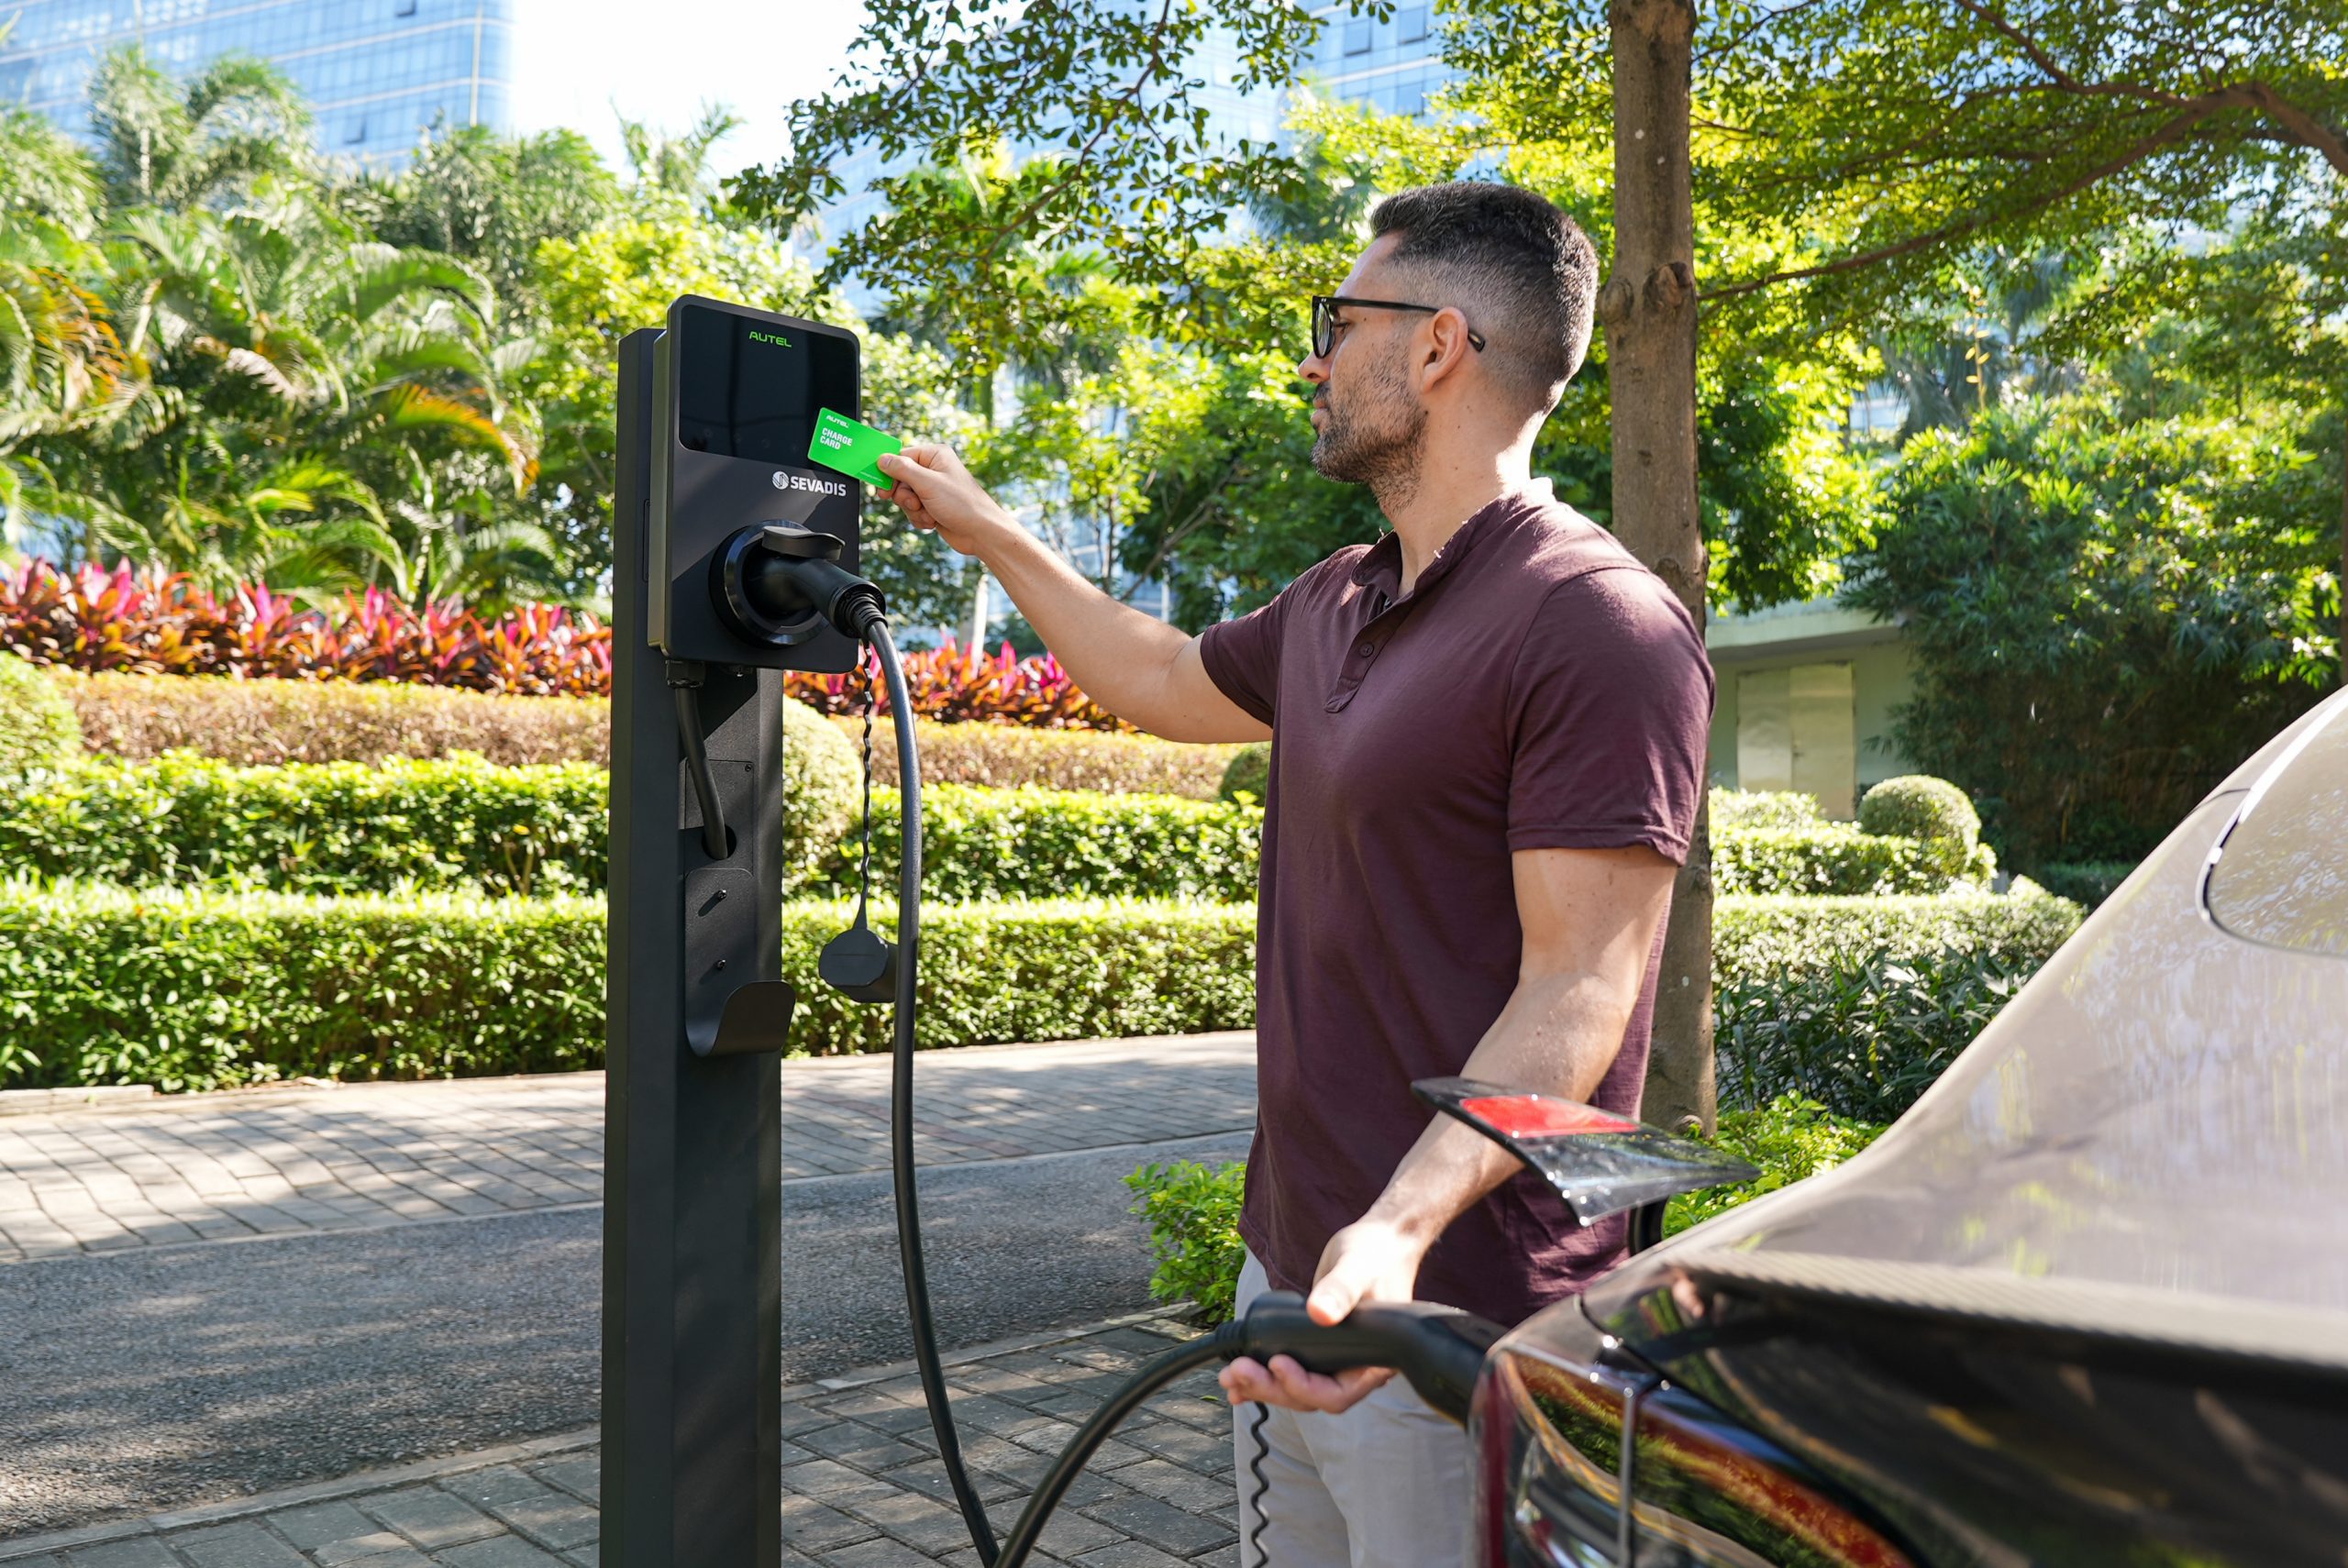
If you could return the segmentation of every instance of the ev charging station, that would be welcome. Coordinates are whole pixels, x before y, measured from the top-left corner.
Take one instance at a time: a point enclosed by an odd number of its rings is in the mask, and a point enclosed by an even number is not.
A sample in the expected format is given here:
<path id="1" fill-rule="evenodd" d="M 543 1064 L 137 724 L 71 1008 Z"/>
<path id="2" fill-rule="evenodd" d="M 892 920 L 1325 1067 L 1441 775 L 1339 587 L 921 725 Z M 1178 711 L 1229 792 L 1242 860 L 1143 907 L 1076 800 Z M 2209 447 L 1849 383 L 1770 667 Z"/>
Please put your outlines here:
<path id="1" fill-rule="evenodd" d="M 782 671 L 853 669 L 861 649 L 815 602 L 776 580 L 786 561 L 825 562 L 851 580 L 858 561 L 860 485 L 807 465 L 810 434 L 820 408 L 858 414 L 858 339 L 841 329 L 690 296 L 672 304 L 666 329 L 636 331 L 620 345 L 615 552 L 601 1562 L 608 1568 L 748 1568 L 780 1562 L 780 1067 L 795 998 L 780 973 L 780 903 L 784 845 Z"/>

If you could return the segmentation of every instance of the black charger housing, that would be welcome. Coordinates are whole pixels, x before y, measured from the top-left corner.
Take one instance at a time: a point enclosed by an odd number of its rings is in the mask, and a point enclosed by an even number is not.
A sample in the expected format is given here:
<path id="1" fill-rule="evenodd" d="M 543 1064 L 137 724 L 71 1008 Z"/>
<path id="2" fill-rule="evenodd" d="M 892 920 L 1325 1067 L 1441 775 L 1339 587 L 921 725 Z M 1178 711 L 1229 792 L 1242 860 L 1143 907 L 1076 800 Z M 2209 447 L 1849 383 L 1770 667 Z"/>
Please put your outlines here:
<path id="1" fill-rule="evenodd" d="M 652 460 L 643 537 L 651 584 L 646 630 L 650 643 L 674 660 L 844 673 L 856 668 L 859 646 L 815 613 L 764 638 L 745 635 L 737 617 L 725 613 L 725 551 L 736 536 L 766 524 L 792 524 L 844 541 L 838 562 L 850 574 L 859 573 L 862 482 L 811 463 L 808 455 L 820 410 L 860 417 L 860 344 L 847 329 L 689 294 L 673 301 L 654 353 Z"/>

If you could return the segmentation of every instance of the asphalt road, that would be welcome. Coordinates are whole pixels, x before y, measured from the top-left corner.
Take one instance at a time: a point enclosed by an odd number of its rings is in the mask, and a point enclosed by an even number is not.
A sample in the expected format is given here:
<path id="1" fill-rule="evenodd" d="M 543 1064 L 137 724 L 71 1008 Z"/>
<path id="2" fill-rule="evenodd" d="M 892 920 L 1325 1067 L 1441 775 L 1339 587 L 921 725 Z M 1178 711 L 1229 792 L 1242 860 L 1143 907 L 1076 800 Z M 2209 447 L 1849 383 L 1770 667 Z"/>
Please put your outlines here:
<path id="1" fill-rule="evenodd" d="M 124 1516 L 136 1516 L 593 1425 L 597 1418 L 601 1210 L 576 1210 L 338 1235 L 328 1234 L 62 1260 L 0 1268 L 0 1540 Z M 1228 1134 L 1136 1149 L 929 1169 L 921 1177 L 928 1264 L 942 1343 L 950 1348 L 1113 1316 L 1148 1306 L 1146 1242 L 1119 1178 L 1154 1154 L 1238 1159 L 1246 1137 Z M 909 1357 L 887 1179 L 873 1174 L 785 1187 L 782 1376 L 790 1384 Z"/>

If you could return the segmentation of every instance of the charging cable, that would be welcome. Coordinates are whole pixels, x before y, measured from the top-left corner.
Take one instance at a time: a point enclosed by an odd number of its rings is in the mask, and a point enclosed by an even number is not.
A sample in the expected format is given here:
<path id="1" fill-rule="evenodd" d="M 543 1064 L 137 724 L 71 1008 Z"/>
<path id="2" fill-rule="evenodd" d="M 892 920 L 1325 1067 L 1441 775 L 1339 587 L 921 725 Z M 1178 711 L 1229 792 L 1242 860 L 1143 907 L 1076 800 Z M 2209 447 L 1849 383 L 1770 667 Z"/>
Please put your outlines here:
<path id="1" fill-rule="evenodd" d="M 1082 1468 L 1107 1438 L 1158 1390 L 1201 1366 L 1246 1355 L 1261 1360 L 1286 1353 L 1315 1372 L 1331 1373 L 1358 1366 L 1395 1367 L 1432 1408 L 1464 1426 L 1486 1353 L 1504 1331 L 1499 1326 L 1453 1309 L 1423 1303 L 1367 1304 L 1335 1326 L 1315 1323 L 1297 1293 L 1274 1291 L 1256 1297 L 1246 1314 L 1146 1364 L 1112 1394 L 1078 1431 L 1043 1476 L 1006 1540 L 992 1568 L 1024 1568 L 1045 1527 Z"/>

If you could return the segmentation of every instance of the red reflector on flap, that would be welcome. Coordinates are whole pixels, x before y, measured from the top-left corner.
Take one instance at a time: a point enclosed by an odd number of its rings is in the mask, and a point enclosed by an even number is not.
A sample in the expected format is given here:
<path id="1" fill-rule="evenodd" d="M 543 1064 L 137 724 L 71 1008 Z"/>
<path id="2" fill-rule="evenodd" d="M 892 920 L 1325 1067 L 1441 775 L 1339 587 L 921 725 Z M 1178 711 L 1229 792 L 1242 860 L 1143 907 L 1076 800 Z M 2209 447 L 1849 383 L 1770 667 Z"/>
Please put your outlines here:
<path id="1" fill-rule="evenodd" d="M 1618 1132 L 1639 1131 L 1640 1124 L 1578 1103 L 1530 1096 L 1469 1098 L 1460 1102 L 1461 1110 L 1488 1123 L 1502 1135 L 1513 1137 L 1564 1135 L 1606 1132 Z"/>

